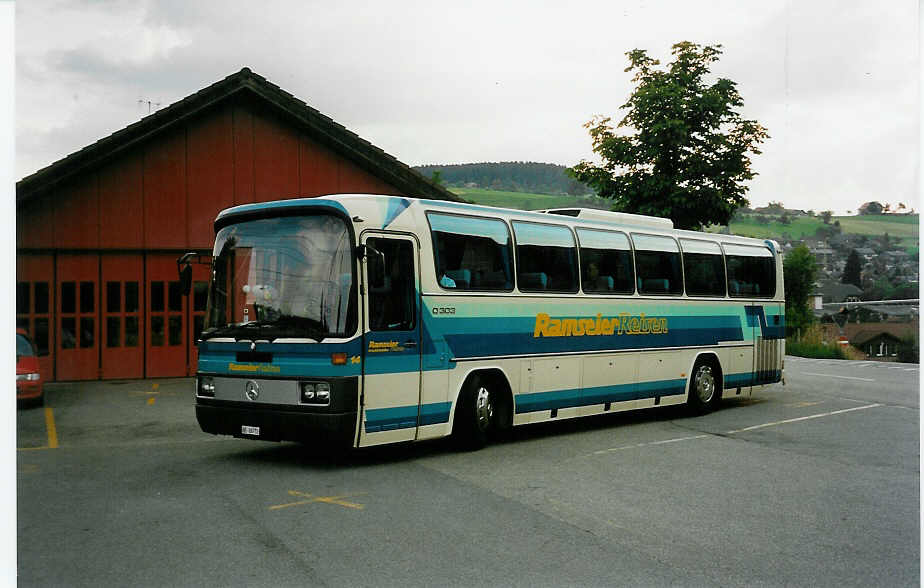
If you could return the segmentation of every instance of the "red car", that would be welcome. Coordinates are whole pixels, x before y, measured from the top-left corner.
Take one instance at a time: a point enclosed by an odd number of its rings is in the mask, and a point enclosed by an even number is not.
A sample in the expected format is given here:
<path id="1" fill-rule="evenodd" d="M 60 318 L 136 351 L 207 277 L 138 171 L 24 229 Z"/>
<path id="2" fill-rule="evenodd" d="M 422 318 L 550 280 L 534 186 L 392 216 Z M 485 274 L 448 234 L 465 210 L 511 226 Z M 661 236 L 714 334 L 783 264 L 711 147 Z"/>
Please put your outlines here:
<path id="1" fill-rule="evenodd" d="M 17 404 L 34 403 L 41 406 L 44 402 L 43 385 L 35 345 L 23 329 L 17 329 L 16 336 L 16 352 L 17 356 L 16 375 Z"/>

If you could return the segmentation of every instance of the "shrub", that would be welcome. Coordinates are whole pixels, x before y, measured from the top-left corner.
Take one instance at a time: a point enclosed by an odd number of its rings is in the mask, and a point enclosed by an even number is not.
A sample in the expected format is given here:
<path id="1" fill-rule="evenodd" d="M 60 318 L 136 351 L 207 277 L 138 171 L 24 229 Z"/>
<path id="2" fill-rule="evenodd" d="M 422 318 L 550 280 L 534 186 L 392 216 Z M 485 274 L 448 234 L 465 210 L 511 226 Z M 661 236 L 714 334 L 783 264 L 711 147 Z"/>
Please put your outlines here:
<path id="1" fill-rule="evenodd" d="M 917 339 L 912 335 L 907 335 L 901 339 L 897 354 L 897 361 L 907 363 L 919 363 L 919 348 Z"/>
<path id="2" fill-rule="evenodd" d="M 848 359 L 848 355 L 839 343 L 835 342 L 828 343 L 824 341 L 823 330 L 820 325 L 814 324 L 804 330 L 800 337 L 788 337 L 786 341 L 786 354 L 801 357 L 824 359 Z"/>
<path id="3" fill-rule="evenodd" d="M 786 342 L 786 354 L 800 357 L 824 359 L 848 359 L 847 355 L 840 345 L 836 343 L 827 344 L 802 341 L 798 341 L 792 338 L 788 338 Z"/>

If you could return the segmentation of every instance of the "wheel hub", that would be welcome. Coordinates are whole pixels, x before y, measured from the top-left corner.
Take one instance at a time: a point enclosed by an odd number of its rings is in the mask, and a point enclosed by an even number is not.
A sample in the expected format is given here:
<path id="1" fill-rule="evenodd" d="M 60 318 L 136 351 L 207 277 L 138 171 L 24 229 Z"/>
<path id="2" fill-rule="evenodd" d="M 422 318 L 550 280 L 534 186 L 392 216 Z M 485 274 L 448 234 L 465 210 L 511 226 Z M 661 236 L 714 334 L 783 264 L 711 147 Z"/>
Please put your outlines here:
<path id="1" fill-rule="evenodd" d="M 708 404 L 712 399 L 715 393 L 715 383 L 711 366 L 701 366 L 698 370 L 695 377 L 695 391 L 700 401 L 704 404 Z"/>
<path id="2" fill-rule="evenodd" d="M 476 397 L 475 411 L 478 428 L 483 431 L 487 430 L 493 420 L 494 408 L 489 390 L 484 387 L 479 387 Z"/>

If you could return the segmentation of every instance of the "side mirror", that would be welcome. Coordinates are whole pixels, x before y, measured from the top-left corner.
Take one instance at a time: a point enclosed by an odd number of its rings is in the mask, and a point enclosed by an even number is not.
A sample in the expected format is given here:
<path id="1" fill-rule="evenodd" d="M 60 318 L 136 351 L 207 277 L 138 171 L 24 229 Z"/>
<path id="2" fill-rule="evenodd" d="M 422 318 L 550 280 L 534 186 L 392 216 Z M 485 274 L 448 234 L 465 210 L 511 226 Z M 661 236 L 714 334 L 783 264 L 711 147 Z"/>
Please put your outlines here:
<path id="1" fill-rule="evenodd" d="M 369 288 L 382 288 L 385 284 L 385 274 L 386 262 L 384 253 L 380 252 L 370 245 L 366 244 L 361 252 L 367 264 L 367 271 L 369 279 Z"/>
<path id="2" fill-rule="evenodd" d="M 181 290 L 184 296 L 188 296 L 191 290 L 192 276 L 192 269 L 190 265 L 186 265 L 186 266 L 179 270 L 179 277 Z"/>
<path id="3" fill-rule="evenodd" d="M 188 296 L 191 290 L 192 278 L 192 269 L 189 260 L 192 257 L 198 255 L 195 253 L 187 253 L 177 259 L 178 272 L 181 290 L 181 291 L 184 296 Z"/>

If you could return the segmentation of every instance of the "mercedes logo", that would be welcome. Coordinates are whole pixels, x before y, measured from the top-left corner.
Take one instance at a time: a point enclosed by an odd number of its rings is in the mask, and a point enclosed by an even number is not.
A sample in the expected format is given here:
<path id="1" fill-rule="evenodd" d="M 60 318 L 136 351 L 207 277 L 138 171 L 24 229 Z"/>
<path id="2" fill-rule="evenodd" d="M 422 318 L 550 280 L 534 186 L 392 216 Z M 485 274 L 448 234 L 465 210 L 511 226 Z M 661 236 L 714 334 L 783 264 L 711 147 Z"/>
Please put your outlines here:
<path id="1" fill-rule="evenodd" d="M 245 385 L 244 390 L 245 395 L 249 400 L 254 401 L 258 398 L 260 392 L 260 388 L 258 383 L 252 380 L 248 380 Z"/>

